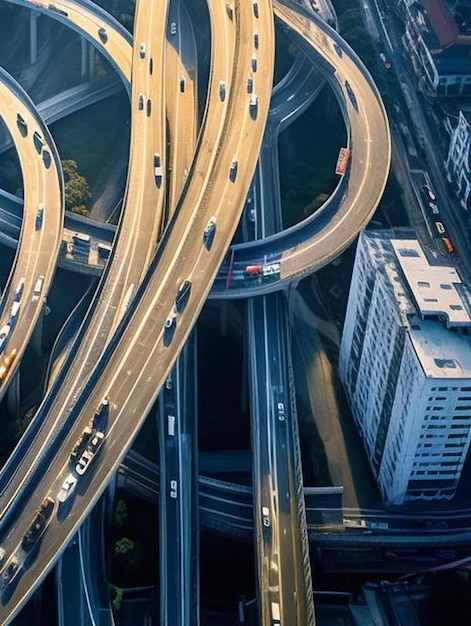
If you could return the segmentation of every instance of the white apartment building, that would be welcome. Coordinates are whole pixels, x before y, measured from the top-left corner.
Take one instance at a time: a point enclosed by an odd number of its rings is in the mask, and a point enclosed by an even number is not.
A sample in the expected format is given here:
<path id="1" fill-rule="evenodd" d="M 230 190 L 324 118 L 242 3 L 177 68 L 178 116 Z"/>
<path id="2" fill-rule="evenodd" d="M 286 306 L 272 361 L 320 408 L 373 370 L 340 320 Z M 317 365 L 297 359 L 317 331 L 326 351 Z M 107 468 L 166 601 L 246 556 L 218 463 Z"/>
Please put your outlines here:
<path id="1" fill-rule="evenodd" d="M 454 267 L 431 265 L 417 239 L 394 239 L 391 231 L 376 232 L 364 231 L 359 238 L 340 352 L 340 375 L 371 466 L 385 504 L 398 505 L 417 500 L 433 501 L 452 498 L 455 493 L 467 454 L 471 436 L 471 300 Z"/>
<path id="2" fill-rule="evenodd" d="M 453 124 L 451 118 L 446 118 L 445 123 L 447 130 L 450 135 L 450 141 L 447 158 L 445 162 L 446 173 L 448 182 L 452 183 L 455 189 L 460 202 L 461 207 L 466 210 L 471 210 L 471 132 L 470 117 L 460 111 L 456 125 Z"/>

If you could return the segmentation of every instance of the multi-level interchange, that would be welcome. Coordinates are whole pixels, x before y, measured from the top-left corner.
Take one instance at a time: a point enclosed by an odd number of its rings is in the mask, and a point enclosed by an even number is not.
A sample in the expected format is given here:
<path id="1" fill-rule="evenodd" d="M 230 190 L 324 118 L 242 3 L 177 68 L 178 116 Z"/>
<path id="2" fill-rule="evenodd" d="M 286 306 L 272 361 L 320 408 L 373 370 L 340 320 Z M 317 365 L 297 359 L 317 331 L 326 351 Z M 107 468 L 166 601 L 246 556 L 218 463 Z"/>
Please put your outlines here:
<path id="1" fill-rule="evenodd" d="M 361 61 L 325 21 L 297 4 L 279 0 L 207 1 L 211 30 L 211 71 L 201 127 L 197 126 L 197 72 L 188 71 L 181 59 L 180 13 L 166 1 L 138 0 L 136 7 L 133 39 L 108 13 L 88 0 L 13 0 L 15 4 L 60 21 L 86 38 L 112 63 L 130 93 L 132 129 L 128 173 L 121 217 L 106 265 L 86 315 L 29 428 L 0 475 L 1 624 L 9 624 L 59 558 L 117 470 L 166 381 L 161 409 L 166 451 L 162 456 L 161 484 L 170 484 L 170 494 L 161 489 L 162 524 L 173 537 L 172 551 L 161 546 L 162 567 L 180 567 L 180 585 L 188 583 L 195 560 L 188 554 L 189 520 L 194 519 L 194 474 L 185 464 L 185 447 L 179 435 L 187 427 L 166 417 L 165 405 L 179 389 L 168 378 L 211 290 L 212 297 L 240 298 L 264 293 L 276 300 L 279 289 L 334 260 L 354 239 L 372 215 L 382 195 L 388 174 L 391 150 L 388 123 L 378 91 Z M 253 337 L 266 336 L 266 345 L 259 344 L 254 389 L 278 389 L 258 399 L 259 424 L 255 432 L 254 517 L 259 554 L 258 580 L 260 624 L 314 624 L 314 618 L 305 513 L 296 429 L 293 424 L 284 341 L 269 341 L 268 329 L 284 322 L 284 309 L 263 299 L 250 310 Z M 263 141 L 294 114 L 281 97 L 278 117 L 269 110 L 273 84 L 275 19 L 280 22 L 303 53 L 306 82 L 316 72 L 331 85 L 344 117 L 348 140 L 337 163 L 338 185 L 321 210 L 300 224 L 279 234 L 276 222 L 268 223 L 258 242 L 229 249 L 256 170 Z M 18 154 L 25 184 L 23 225 L 11 276 L 0 305 L 1 395 L 15 382 L 16 373 L 41 312 L 60 255 L 64 220 L 64 195 L 60 159 L 46 125 L 23 90 L 2 71 L 0 107 Z M 169 581 L 162 593 L 161 611 L 170 624 L 190 623 L 197 602 L 189 584 L 184 594 Z M 271 193 L 258 181 L 260 195 Z M 167 124 L 171 149 L 167 150 Z"/>

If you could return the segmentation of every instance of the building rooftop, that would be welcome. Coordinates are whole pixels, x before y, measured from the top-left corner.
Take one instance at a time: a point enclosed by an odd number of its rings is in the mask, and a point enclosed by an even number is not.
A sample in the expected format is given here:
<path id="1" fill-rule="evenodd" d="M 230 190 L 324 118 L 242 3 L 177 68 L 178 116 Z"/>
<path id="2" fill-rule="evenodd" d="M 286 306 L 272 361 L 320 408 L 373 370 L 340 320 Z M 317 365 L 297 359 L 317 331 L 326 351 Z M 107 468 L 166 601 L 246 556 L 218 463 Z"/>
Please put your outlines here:
<path id="1" fill-rule="evenodd" d="M 469 303 L 462 288 L 462 281 L 455 268 L 451 266 L 437 265 L 430 264 L 418 240 L 406 240 L 390 239 L 397 261 L 401 268 L 408 285 L 416 306 L 422 318 L 443 316 L 446 320 L 447 327 L 464 326 L 471 326 L 471 316 L 468 309 Z"/>
<path id="2" fill-rule="evenodd" d="M 417 239 L 397 234 L 393 231 L 364 231 L 361 236 L 364 244 L 368 249 L 372 267 L 383 276 L 391 292 L 391 298 L 400 317 L 401 323 L 409 335 L 414 350 L 426 375 L 435 378 L 471 378 L 471 334 L 449 330 L 453 327 L 462 328 L 471 328 L 471 302 L 467 291 L 454 267 L 441 265 L 431 265 L 425 253 Z"/>
<path id="3" fill-rule="evenodd" d="M 427 18 L 440 46 L 443 48 L 453 45 L 459 34 L 459 29 L 453 16 L 445 2 L 441 0 L 419 0 L 425 10 Z"/>
<path id="4" fill-rule="evenodd" d="M 412 345 L 426 376 L 432 378 L 441 378 L 452 379 L 471 378 L 471 336 L 447 331 L 438 321 L 420 320 L 417 325 L 413 324 L 409 330 L 409 334 Z"/>

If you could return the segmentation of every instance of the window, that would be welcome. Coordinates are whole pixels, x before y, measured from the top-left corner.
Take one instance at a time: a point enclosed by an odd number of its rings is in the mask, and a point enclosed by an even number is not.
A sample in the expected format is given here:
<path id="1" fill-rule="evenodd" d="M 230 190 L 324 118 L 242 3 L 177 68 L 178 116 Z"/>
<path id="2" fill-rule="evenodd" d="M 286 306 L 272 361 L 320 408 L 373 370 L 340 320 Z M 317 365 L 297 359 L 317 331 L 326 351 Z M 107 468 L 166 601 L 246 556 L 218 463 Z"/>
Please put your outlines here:
<path id="1" fill-rule="evenodd" d="M 415 249 L 411 248 L 403 248 L 399 250 L 400 255 L 404 257 L 419 257 L 419 254 Z"/>
<path id="2" fill-rule="evenodd" d="M 430 288 L 431 285 L 430 282 L 426 281 L 418 281 L 418 284 L 419 288 Z"/>
<path id="3" fill-rule="evenodd" d="M 434 359 L 435 365 L 439 368 L 456 368 L 456 363 L 454 359 L 436 358 Z M 445 390 L 445 388 L 442 389 Z"/>

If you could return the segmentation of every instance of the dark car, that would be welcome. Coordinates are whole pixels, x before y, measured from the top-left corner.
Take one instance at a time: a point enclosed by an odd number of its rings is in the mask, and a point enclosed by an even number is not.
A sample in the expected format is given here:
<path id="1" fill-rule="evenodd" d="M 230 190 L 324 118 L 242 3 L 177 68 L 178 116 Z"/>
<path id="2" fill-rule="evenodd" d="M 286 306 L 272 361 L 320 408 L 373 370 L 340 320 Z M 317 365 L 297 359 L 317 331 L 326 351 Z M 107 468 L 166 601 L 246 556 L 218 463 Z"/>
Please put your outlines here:
<path id="1" fill-rule="evenodd" d="M 17 124 L 20 134 L 24 137 L 26 137 L 28 133 L 28 127 L 23 117 L 18 112 L 17 117 Z"/>
<path id="2" fill-rule="evenodd" d="M 100 29 L 99 27 L 98 33 L 99 37 L 103 44 L 106 44 L 108 39 L 108 36 L 106 32 L 105 28 L 101 27 Z"/>
<path id="3" fill-rule="evenodd" d="M 209 221 L 204 230 L 203 235 L 203 243 L 206 249 L 209 251 L 212 245 L 214 238 L 216 230 L 216 220 L 213 216 Z"/>
<path id="4" fill-rule="evenodd" d="M 251 97 L 249 107 L 250 114 L 251 118 L 255 120 L 257 118 L 258 106 L 258 99 L 257 95 L 253 94 Z"/>
<path id="5" fill-rule="evenodd" d="M 5 570 L 2 574 L 2 586 L 5 586 L 11 584 L 16 576 L 20 570 L 20 566 L 19 561 L 17 556 L 15 555 L 10 561 Z"/>
<path id="6" fill-rule="evenodd" d="M 43 139 L 37 131 L 36 130 L 33 134 L 33 142 L 36 150 L 38 154 L 41 154 L 44 145 L 44 141 Z"/>
<path id="7" fill-rule="evenodd" d="M 226 92 L 225 81 L 220 81 L 219 84 L 219 96 L 221 101 L 223 101 L 225 100 Z"/>
<path id="8" fill-rule="evenodd" d="M 50 152 L 48 150 L 44 149 L 42 153 L 43 162 L 47 170 L 51 166 L 52 160 Z"/>
<path id="9" fill-rule="evenodd" d="M 42 226 L 43 221 L 44 209 L 44 203 L 40 203 L 37 210 L 36 214 L 35 223 L 35 230 L 40 230 Z"/>
<path id="10" fill-rule="evenodd" d="M 237 161 L 233 161 L 230 168 L 229 174 L 229 178 L 231 182 L 235 182 L 237 175 L 238 167 L 238 163 Z"/>
<path id="11" fill-rule="evenodd" d="M 22 546 L 23 550 L 28 551 L 32 549 L 45 532 L 48 522 L 53 513 L 55 505 L 55 500 L 48 496 L 43 502 L 37 512 L 30 526 L 22 539 Z"/>
<path id="12" fill-rule="evenodd" d="M 192 284 L 190 280 L 184 280 L 180 286 L 177 293 L 175 301 L 175 309 L 178 313 L 182 313 L 186 306 L 188 302 L 191 290 L 191 286 Z"/>
<path id="13" fill-rule="evenodd" d="M 348 81 L 345 81 L 345 87 L 346 91 L 351 103 L 356 111 L 358 111 L 358 105 L 356 97 Z"/>
<path id="14" fill-rule="evenodd" d="M 86 426 L 79 438 L 76 441 L 72 449 L 70 456 L 70 460 L 71 464 L 75 464 L 77 460 L 82 454 L 87 447 L 92 436 L 92 430 L 90 426 Z"/>
<path id="15" fill-rule="evenodd" d="M 176 327 L 176 316 L 173 312 L 166 320 L 164 326 L 163 344 L 167 348 L 172 342 Z"/>
<path id="16" fill-rule="evenodd" d="M 105 431 L 107 425 L 109 413 L 110 406 L 109 405 L 109 400 L 107 396 L 105 396 L 97 409 L 94 414 L 93 421 L 93 428 L 98 430 Z"/>

